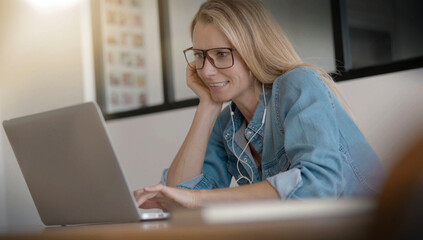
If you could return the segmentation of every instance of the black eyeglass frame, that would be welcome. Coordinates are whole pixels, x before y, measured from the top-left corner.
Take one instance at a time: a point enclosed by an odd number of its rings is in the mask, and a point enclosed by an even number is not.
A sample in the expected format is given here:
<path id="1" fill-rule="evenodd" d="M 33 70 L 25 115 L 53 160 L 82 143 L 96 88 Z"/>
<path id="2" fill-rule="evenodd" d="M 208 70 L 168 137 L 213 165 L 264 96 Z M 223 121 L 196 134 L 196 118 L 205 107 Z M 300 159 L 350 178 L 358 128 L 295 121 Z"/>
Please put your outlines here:
<path id="1" fill-rule="evenodd" d="M 199 49 L 195 49 L 192 47 L 189 48 L 184 50 L 183 49 L 184 56 L 189 66 L 194 69 L 199 70 L 203 69 L 204 67 L 205 61 L 207 57 L 208 60 L 215 68 L 220 69 L 227 69 L 233 67 L 234 63 L 234 56 L 233 51 L 236 51 L 236 48 L 227 48 L 223 47 L 219 48 L 213 48 L 205 50 Z M 231 66 L 222 68 L 221 67 L 217 67 L 214 63 L 214 61 L 212 61 L 208 58 L 212 58 L 208 55 L 208 51 L 214 50 L 218 50 L 219 49 L 225 49 L 230 51 L 231 53 L 232 58 L 232 62 Z M 201 68 L 193 67 L 190 63 L 186 55 L 186 52 L 190 50 L 201 51 L 204 56 L 202 66 Z"/>

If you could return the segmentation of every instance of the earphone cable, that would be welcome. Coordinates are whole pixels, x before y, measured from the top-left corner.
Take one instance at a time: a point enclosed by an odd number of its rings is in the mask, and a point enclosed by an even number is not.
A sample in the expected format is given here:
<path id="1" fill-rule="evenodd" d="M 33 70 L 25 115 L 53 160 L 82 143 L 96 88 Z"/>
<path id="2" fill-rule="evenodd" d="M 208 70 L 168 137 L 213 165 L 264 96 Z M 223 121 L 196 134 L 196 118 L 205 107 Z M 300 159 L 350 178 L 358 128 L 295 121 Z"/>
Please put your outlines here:
<path id="1" fill-rule="evenodd" d="M 237 159 L 237 170 L 240 176 L 236 181 L 237 182 L 242 179 L 246 179 L 249 183 L 250 184 L 252 184 L 254 180 L 254 172 L 252 168 L 247 161 L 243 162 L 250 168 L 251 172 L 251 179 L 250 179 L 242 174 L 239 168 L 239 163 L 241 160 L 240 158 L 247 148 L 252 140 L 257 134 L 260 131 L 264 124 L 265 120 L 267 107 L 267 103 L 266 96 L 264 88 L 264 84 L 262 84 L 262 88 L 264 101 L 264 105 L 265 105 L 263 117 L 262 122 L 260 127 L 251 138 L 250 138 L 239 156 L 236 153 L 234 147 L 235 130 L 235 126 L 233 117 L 234 113 L 230 105 L 230 111 L 232 123 L 233 130 L 232 143 L 232 148 L 233 152 Z"/>

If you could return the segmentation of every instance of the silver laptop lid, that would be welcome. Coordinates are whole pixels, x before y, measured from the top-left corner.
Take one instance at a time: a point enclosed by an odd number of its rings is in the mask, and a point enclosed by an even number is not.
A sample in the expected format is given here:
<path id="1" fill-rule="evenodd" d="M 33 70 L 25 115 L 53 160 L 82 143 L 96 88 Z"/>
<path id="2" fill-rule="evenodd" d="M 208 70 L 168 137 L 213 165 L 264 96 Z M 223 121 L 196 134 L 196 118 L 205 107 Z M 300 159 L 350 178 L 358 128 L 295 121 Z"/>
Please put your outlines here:
<path id="1" fill-rule="evenodd" d="M 109 139 L 104 120 L 97 105 L 92 102 L 5 121 L 3 125 L 29 189 L 42 221 L 46 225 L 60 225 L 90 223 L 139 221 L 140 217 L 136 204 Z"/>

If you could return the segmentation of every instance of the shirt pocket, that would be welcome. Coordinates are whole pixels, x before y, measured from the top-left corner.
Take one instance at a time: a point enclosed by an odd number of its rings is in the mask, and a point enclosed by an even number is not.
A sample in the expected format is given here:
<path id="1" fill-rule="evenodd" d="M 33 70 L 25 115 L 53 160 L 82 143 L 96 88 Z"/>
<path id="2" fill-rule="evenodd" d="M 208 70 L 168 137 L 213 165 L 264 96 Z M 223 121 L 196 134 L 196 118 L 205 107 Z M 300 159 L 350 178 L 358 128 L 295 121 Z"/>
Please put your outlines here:
<path id="1" fill-rule="evenodd" d="M 244 185 L 249 184 L 249 181 L 246 179 L 241 177 L 240 173 L 238 172 L 237 165 L 237 159 L 231 152 L 228 157 L 229 158 L 228 163 L 228 169 L 229 173 L 235 178 L 235 180 L 241 179 L 238 181 L 237 180 L 238 185 Z M 250 174 L 246 173 L 246 172 L 240 161 L 239 165 L 239 170 L 240 170 L 242 174 L 248 178 L 250 178 Z"/>
<path id="2" fill-rule="evenodd" d="M 263 167 L 266 179 L 268 177 L 269 177 L 273 176 L 281 172 L 287 171 L 290 167 L 290 163 L 286 155 L 285 149 L 283 146 L 279 151 L 275 153 L 275 157 L 270 161 L 266 163 Z"/>

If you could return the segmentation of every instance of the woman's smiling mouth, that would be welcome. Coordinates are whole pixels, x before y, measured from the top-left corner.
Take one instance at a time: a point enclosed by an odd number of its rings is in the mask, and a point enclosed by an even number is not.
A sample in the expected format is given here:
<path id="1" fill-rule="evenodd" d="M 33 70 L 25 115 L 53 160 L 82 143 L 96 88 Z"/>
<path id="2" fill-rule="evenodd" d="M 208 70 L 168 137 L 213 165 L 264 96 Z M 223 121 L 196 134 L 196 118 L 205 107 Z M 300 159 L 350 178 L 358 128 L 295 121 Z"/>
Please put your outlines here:
<path id="1" fill-rule="evenodd" d="M 226 82 L 213 83 L 209 83 L 209 86 L 213 88 L 220 87 L 222 87 L 228 84 L 230 82 L 228 81 L 224 81 Z"/>

